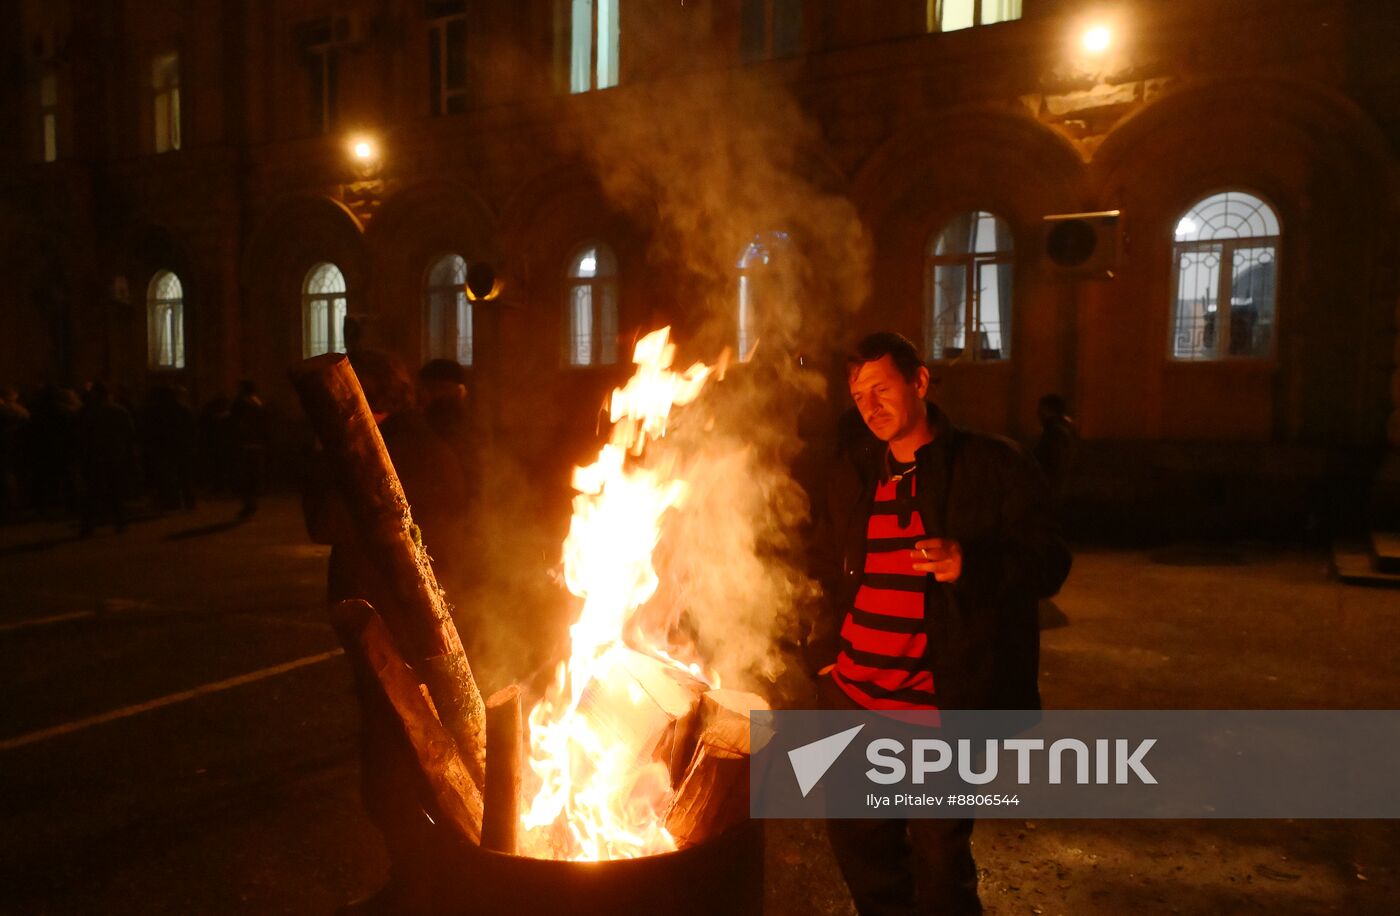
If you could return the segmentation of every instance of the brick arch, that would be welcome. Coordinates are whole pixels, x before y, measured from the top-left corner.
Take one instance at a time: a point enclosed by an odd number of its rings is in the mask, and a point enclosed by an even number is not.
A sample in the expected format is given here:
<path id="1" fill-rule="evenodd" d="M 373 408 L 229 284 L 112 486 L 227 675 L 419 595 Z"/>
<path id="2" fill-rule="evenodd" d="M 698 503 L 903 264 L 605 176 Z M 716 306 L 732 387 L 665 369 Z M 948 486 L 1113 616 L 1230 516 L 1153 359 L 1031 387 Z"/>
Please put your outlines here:
<path id="1" fill-rule="evenodd" d="M 502 257 L 496 225 L 496 217 L 483 198 L 466 183 L 434 180 L 415 183 L 398 189 L 387 198 L 366 229 L 365 240 L 374 267 L 370 296 L 376 317 L 375 343 L 399 352 L 411 366 L 420 361 L 423 332 L 423 284 L 428 267 L 441 255 L 457 254 L 469 261 L 499 262 Z"/>
<path id="2" fill-rule="evenodd" d="M 872 152 L 858 168 L 851 182 L 851 195 L 876 232 L 893 211 L 911 205 L 954 211 L 980 203 L 1007 212 L 1043 215 L 1056 209 L 1086 207 L 1090 202 L 1085 188 L 1083 164 L 1071 142 L 1022 111 L 991 106 L 963 106 L 908 125 Z"/>
<path id="3" fill-rule="evenodd" d="M 364 262 L 363 224 L 341 201 L 318 195 L 297 195 L 276 203 L 258 218 L 245 243 L 242 264 L 242 281 L 246 288 L 256 286 L 271 273 L 280 273 L 304 262 L 306 266 L 321 260 L 346 260 L 340 266 L 350 284 L 353 280 L 362 286 L 367 274 L 367 266 Z"/>
<path id="4" fill-rule="evenodd" d="M 324 196 L 299 195 L 276 202 L 257 219 L 245 245 L 241 268 L 241 285 L 245 304 L 243 328 L 243 370 L 276 399 L 285 392 L 285 369 L 301 358 L 301 290 L 307 271 L 319 261 L 336 263 L 346 279 L 348 314 L 363 317 L 372 310 L 366 293 L 372 273 L 360 221 L 340 202 Z"/>
<path id="5" fill-rule="evenodd" d="M 1299 145 L 1339 165 L 1344 163 L 1370 171 L 1390 201 L 1400 202 L 1400 175 L 1383 133 L 1370 117 L 1345 96 L 1319 84 L 1293 80 L 1265 78 L 1235 79 L 1199 82 L 1160 97 L 1121 122 L 1095 151 L 1090 165 L 1097 176 L 1110 176 L 1128 168 L 1139 168 L 1144 160 L 1178 153 L 1186 146 L 1211 153 L 1208 159 L 1247 162 L 1282 158 L 1273 143 L 1281 141 Z M 1228 137 L 1239 145 L 1228 145 L 1221 140 Z"/>
<path id="6" fill-rule="evenodd" d="M 497 217 L 485 199 L 466 182 L 431 180 L 416 182 L 395 188 L 382 205 L 364 232 L 372 251 L 403 242 L 431 242 L 437 240 L 444 244 L 471 249 L 479 257 L 493 256 Z"/>
<path id="7" fill-rule="evenodd" d="M 1066 139 L 1019 109 L 981 105 L 953 108 L 907 126 L 876 149 L 859 167 L 850 186 L 852 195 L 875 239 L 873 306 L 857 318 L 856 332 L 892 327 L 919 341 L 926 329 L 928 289 L 926 253 L 929 240 L 954 214 L 976 209 L 990 210 L 1008 221 L 1016 240 L 1012 359 L 1002 365 L 942 364 L 934 372 L 941 382 L 934 395 L 963 423 L 991 431 L 1020 434 L 1034 429 L 1034 406 L 1039 396 L 1052 391 L 1073 394 L 1073 287 L 1048 277 L 1040 261 L 1042 216 L 1089 209 L 1092 203 L 1081 158 Z"/>
<path id="8" fill-rule="evenodd" d="M 1124 209 L 1123 226 L 1131 244 L 1113 311 L 1121 319 L 1117 342 L 1086 342 L 1085 364 L 1111 366 L 1120 400 L 1101 417 L 1115 434 L 1187 438 L 1368 443 L 1382 438 L 1387 416 L 1393 416 L 1393 331 L 1397 292 L 1394 273 L 1379 268 L 1393 260 L 1400 193 L 1396 165 L 1377 126 L 1349 100 L 1325 87 L 1284 78 L 1200 82 L 1159 98 L 1123 122 L 1100 144 L 1089 167 L 1096 195 Z M 1205 195 L 1234 187 L 1264 197 L 1277 210 L 1282 226 L 1275 334 L 1276 360 L 1245 366 L 1184 367 L 1167 359 L 1165 342 L 1170 332 L 1171 228 L 1183 210 Z"/>

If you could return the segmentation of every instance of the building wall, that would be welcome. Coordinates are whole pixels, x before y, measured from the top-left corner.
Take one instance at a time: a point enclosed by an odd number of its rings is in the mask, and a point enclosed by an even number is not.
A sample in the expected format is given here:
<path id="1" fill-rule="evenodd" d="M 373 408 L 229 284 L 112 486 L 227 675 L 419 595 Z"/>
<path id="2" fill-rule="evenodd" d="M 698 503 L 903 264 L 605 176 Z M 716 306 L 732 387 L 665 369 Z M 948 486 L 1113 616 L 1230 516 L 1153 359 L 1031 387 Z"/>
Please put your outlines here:
<path id="1" fill-rule="evenodd" d="M 574 96 L 559 92 L 556 3 L 466 3 L 471 110 L 461 115 L 429 115 L 425 6 L 376 0 L 199 0 L 176 7 L 153 0 L 106 0 L 81 6 L 6 0 L 3 9 L 24 25 L 2 51 L 12 64 L 3 105 L 33 122 L 35 34 L 64 34 L 61 161 L 35 165 L 31 132 L 16 132 L 0 152 L 11 173 L 0 186 L 6 311 L 25 342 L 0 344 L 0 377 L 31 382 L 109 377 L 136 390 L 174 378 L 204 400 L 244 376 L 257 379 L 280 411 L 295 414 L 283 372 L 300 354 L 300 287 L 311 264 L 330 259 L 343 269 L 362 341 L 421 360 L 424 270 L 443 252 L 496 263 L 510 282 L 504 304 L 479 308 L 474 388 L 494 408 L 492 429 L 527 452 L 548 448 L 552 430 L 590 431 L 595 407 L 620 369 L 561 369 L 566 259 L 584 239 L 605 240 L 618 253 L 623 344 L 665 319 L 706 345 L 722 343 L 730 264 L 748 234 L 785 220 L 800 230 L 803 346 L 825 348 L 880 326 L 922 337 L 928 241 L 953 213 L 988 208 L 1009 221 L 1015 236 L 1015 357 L 1003 363 L 936 364 L 937 396 L 966 424 L 1025 438 L 1035 432 L 1035 400 L 1051 390 L 1069 396 L 1085 437 L 1142 463 L 1138 443 L 1161 443 L 1165 465 L 1195 462 L 1167 443 L 1215 443 L 1225 465 L 1246 473 L 1259 454 L 1310 454 L 1308 448 L 1370 450 L 1400 439 L 1396 338 L 1400 71 L 1383 38 L 1400 34 L 1400 10 L 1358 1 L 1121 3 L 1113 21 L 1119 39 L 1107 57 L 1089 59 L 1074 48 L 1091 8 L 1071 0 L 1026 0 L 1023 20 L 940 35 L 925 35 L 926 3 L 805 3 L 801 55 L 745 64 L 738 58 L 739 0 L 662 5 L 622 0 L 621 86 Z M 1188 365 L 1168 358 L 1173 225 L 1193 201 L 1222 188 L 1245 188 L 1274 203 L 1282 222 L 1275 358 Z M 1120 258 L 1112 281 L 1078 280 L 1055 270 L 1041 254 L 1044 215 L 1102 209 L 1122 210 Z M 187 369 L 174 375 L 145 369 L 144 289 L 157 269 L 177 269 L 187 289 Z M 338 58 L 338 121 L 325 135 L 308 124 L 302 26 L 323 16 L 350 24 Z M 149 55 L 171 47 L 180 51 L 184 142 L 178 153 L 150 153 Z M 383 151 L 372 169 L 355 165 L 346 142 L 363 132 Z"/>

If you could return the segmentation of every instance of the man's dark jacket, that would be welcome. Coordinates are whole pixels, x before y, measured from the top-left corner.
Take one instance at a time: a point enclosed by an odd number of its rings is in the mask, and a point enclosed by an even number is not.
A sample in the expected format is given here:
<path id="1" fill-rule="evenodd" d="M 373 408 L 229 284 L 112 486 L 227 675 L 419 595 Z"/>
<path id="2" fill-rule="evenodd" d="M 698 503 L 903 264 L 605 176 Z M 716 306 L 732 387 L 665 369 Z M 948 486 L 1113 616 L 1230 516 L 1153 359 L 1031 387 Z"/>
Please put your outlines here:
<path id="1" fill-rule="evenodd" d="M 1069 572 L 1071 555 L 1061 539 L 1042 474 L 1019 448 L 1008 440 L 961 430 L 931 403 L 926 407 L 935 438 L 916 452 L 918 490 L 913 499 L 929 538 L 950 538 L 962 546 L 962 572 L 957 583 L 941 583 L 927 575 L 924 606 L 927 648 L 924 660 L 934 679 L 935 702 L 940 709 L 1039 709 L 1038 674 L 1039 655 L 1038 600 L 1055 595 Z M 867 523 L 877 483 L 887 476 L 886 444 L 875 437 L 853 411 L 842 420 L 837 459 L 815 507 L 814 569 L 826 596 L 809 638 L 808 655 L 815 665 L 833 663 L 841 646 L 839 631 L 861 585 L 864 573 Z"/>

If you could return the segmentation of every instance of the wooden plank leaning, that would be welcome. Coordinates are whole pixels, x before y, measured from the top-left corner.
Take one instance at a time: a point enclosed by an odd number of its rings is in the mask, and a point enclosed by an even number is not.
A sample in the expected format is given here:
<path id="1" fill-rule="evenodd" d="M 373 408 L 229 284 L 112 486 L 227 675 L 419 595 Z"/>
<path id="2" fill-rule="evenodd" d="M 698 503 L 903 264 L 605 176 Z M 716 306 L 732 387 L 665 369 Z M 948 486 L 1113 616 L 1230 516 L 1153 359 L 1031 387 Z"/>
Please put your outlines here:
<path id="1" fill-rule="evenodd" d="M 324 448 L 330 473 L 350 511 L 360 541 L 392 587 L 396 605 L 380 609 L 398 647 L 427 688 L 442 725 L 451 736 L 479 793 L 485 786 L 485 708 L 443 592 L 439 586 L 412 518 L 409 505 L 357 378 L 346 355 L 333 353 L 305 360 L 291 370 L 290 376 L 309 422 Z"/>
<path id="2" fill-rule="evenodd" d="M 483 817 L 483 797 L 480 786 L 473 780 L 458 751 L 458 746 L 439 721 L 429 701 L 421 692 L 418 679 L 402 657 L 385 622 L 369 604 L 360 600 L 340 601 L 331 608 L 332 622 L 354 665 L 378 688 L 401 724 L 444 825 L 460 838 L 474 844 L 480 843 Z"/>

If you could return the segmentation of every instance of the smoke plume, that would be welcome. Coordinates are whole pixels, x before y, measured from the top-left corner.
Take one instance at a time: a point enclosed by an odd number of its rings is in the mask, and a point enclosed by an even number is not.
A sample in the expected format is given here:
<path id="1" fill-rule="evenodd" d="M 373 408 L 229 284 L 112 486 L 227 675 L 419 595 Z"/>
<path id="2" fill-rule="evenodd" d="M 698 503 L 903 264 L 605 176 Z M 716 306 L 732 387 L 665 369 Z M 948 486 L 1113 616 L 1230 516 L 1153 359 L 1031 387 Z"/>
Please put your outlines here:
<path id="1" fill-rule="evenodd" d="M 870 243 L 853 204 L 836 190 L 835 171 L 815 151 L 823 148 L 817 129 L 784 87 L 745 70 L 704 68 L 684 77 L 625 87 L 600 104 L 572 136 L 611 202 L 651 234 L 649 260 L 674 278 L 667 287 L 686 291 L 679 302 L 661 304 L 679 318 L 675 336 L 685 352 L 708 361 L 739 341 L 740 266 L 748 288 L 747 345 L 757 342 L 751 361 L 734 367 L 682 413 L 663 445 L 689 484 L 689 497 L 669 521 L 655 561 L 664 585 L 651 606 L 683 611 L 700 646 L 728 681 L 758 686 L 781 673 L 783 643 L 798 634 L 798 615 L 816 591 L 802 568 L 802 541 L 809 511 L 806 491 L 790 470 L 804 449 L 798 421 L 820 407 L 826 382 L 807 366 L 824 363 L 849 315 L 863 304 L 869 293 Z"/>

